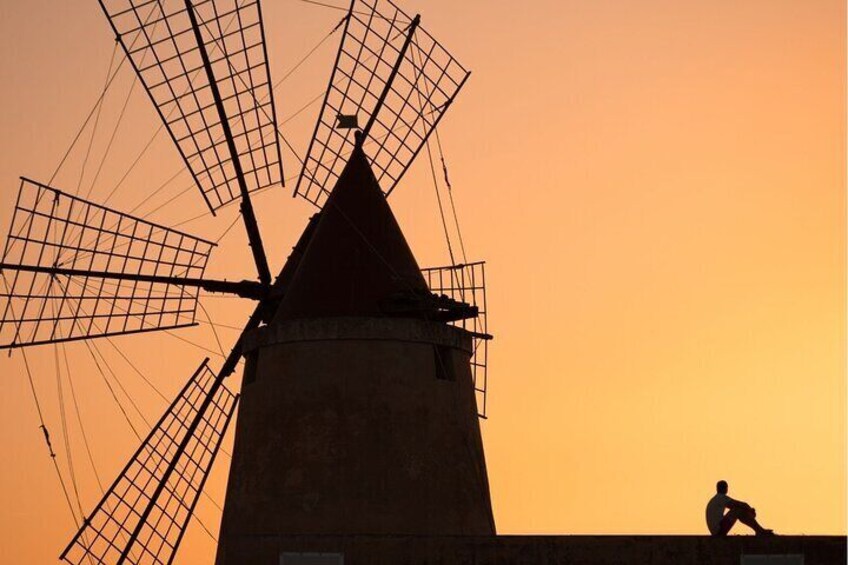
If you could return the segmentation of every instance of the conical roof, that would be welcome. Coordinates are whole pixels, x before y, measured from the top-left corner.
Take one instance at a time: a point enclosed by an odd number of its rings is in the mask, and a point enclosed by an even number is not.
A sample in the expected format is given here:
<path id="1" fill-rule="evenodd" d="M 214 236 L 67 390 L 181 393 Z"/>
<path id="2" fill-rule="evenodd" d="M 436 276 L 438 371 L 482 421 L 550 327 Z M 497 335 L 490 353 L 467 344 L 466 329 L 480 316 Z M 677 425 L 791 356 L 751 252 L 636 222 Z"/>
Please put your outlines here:
<path id="1" fill-rule="evenodd" d="M 427 291 L 427 286 L 419 267 L 381 190 L 361 147 L 358 143 L 326 202 L 314 232 L 275 316 L 276 320 L 303 318 L 354 316 L 382 316 L 386 300 L 401 293 Z"/>

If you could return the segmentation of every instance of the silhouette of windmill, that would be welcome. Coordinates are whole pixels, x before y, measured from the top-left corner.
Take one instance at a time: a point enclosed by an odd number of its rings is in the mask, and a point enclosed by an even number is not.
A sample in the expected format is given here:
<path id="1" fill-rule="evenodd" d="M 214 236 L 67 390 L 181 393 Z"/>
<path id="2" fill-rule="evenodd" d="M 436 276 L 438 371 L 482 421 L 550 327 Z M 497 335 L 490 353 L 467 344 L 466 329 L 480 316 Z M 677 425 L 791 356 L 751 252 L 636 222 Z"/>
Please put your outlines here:
<path id="1" fill-rule="evenodd" d="M 484 262 L 420 269 L 386 201 L 430 137 L 470 74 L 419 23 L 388 0 L 353 0 L 343 21 L 343 34 L 319 116 L 294 192 L 318 208 L 276 279 L 272 278 L 250 194 L 284 181 L 261 9 L 258 0 L 100 0 L 101 7 L 213 215 L 222 207 L 237 200 L 257 271 L 256 280 L 212 280 L 203 275 L 215 243 L 80 198 L 23 177 L 0 268 L 4 279 L 0 347 L 13 348 L 194 326 L 200 289 L 255 300 L 256 307 L 218 371 L 204 359 L 142 443 L 60 556 L 69 563 L 172 563 L 237 404 L 242 399 L 218 552 L 218 563 L 265 562 L 258 534 L 286 536 L 350 533 L 494 534 L 494 527 L 477 415 L 485 417 L 487 341 Z M 241 397 L 224 384 L 243 356 L 246 360 Z"/>

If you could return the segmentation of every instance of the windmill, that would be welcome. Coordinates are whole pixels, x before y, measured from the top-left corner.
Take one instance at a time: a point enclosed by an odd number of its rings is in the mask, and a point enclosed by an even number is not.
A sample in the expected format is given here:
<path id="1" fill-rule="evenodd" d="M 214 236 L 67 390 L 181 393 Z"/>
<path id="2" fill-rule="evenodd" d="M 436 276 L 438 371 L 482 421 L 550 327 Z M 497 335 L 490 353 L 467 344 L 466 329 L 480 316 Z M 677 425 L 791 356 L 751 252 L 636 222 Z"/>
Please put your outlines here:
<path id="1" fill-rule="evenodd" d="M 251 201 L 252 192 L 283 183 L 282 161 L 261 9 L 258 0 L 99 0 L 110 25 L 212 214 L 237 201 L 257 272 L 255 280 L 214 280 L 203 276 L 215 243 L 87 200 L 23 177 L 0 268 L 3 278 L 0 348 L 14 348 L 186 327 L 195 324 L 200 289 L 256 301 L 256 307 L 218 371 L 203 359 L 60 556 L 69 563 L 172 563 L 240 398 L 224 384 L 243 356 L 247 360 L 243 393 L 251 405 L 240 410 L 218 562 L 239 562 L 232 548 L 244 551 L 244 512 L 263 515 L 247 483 L 277 482 L 274 474 L 258 471 L 256 435 L 268 422 L 268 407 L 244 386 L 272 382 L 268 397 L 288 398 L 296 415 L 313 392 L 272 376 L 281 371 L 314 374 L 314 342 L 323 343 L 324 370 L 332 375 L 364 365 L 384 379 L 400 375 L 420 380 L 422 373 L 453 384 L 450 393 L 420 389 L 417 396 L 393 390 L 388 398 L 402 414 L 406 398 L 410 409 L 444 418 L 444 427 L 416 431 L 418 458 L 456 457 L 456 471 L 418 460 L 440 484 L 430 484 L 435 513 L 461 502 L 461 510 L 441 516 L 443 531 L 495 533 L 476 415 L 485 416 L 488 335 L 483 261 L 420 270 L 386 201 L 423 148 L 470 74 L 443 46 L 390 0 L 352 0 L 343 22 L 342 37 L 319 116 L 293 192 L 317 208 L 279 275 L 273 279 Z M 278 498 L 271 506 L 282 532 L 294 532 L 291 523 L 311 520 L 297 507 L 279 513 Z M 386 483 L 397 498 L 421 472 L 397 473 L 388 465 Z M 311 425 L 270 429 L 275 439 L 297 443 L 312 433 Z M 384 532 L 411 501 L 398 499 L 393 510 L 365 527 Z M 383 464 L 376 460 L 346 478 L 356 484 Z M 405 531 L 433 527 L 432 516 L 407 522 Z M 276 496 L 302 497 L 315 484 L 295 490 L 281 487 Z M 341 381 L 332 377 L 322 389 L 337 395 Z M 378 363 L 373 356 L 382 346 L 394 360 Z M 391 422 L 377 419 L 364 424 L 370 431 Z M 364 441 L 362 449 L 380 449 L 388 443 Z M 399 358 L 392 348 L 397 342 L 408 344 Z M 317 480 L 334 481 L 336 475 L 316 473 Z M 393 446 L 409 455 L 403 439 Z M 276 427 L 294 422 L 274 420 Z"/>

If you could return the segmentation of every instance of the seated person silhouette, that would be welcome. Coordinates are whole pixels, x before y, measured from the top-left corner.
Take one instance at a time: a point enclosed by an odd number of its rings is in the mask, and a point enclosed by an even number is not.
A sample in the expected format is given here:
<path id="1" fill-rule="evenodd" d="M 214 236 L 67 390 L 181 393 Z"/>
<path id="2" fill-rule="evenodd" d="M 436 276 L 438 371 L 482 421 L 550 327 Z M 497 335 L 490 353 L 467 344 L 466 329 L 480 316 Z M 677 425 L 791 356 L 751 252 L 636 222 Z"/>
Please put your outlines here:
<path id="1" fill-rule="evenodd" d="M 774 535 L 773 531 L 762 527 L 757 521 L 755 509 L 746 503 L 732 499 L 727 495 L 728 485 L 726 481 L 720 480 L 716 485 L 716 495 L 711 498 L 706 507 L 706 520 L 710 533 L 714 536 L 726 536 L 737 520 L 753 529 L 757 535 Z M 724 513 L 726 508 L 728 512 Z"/>

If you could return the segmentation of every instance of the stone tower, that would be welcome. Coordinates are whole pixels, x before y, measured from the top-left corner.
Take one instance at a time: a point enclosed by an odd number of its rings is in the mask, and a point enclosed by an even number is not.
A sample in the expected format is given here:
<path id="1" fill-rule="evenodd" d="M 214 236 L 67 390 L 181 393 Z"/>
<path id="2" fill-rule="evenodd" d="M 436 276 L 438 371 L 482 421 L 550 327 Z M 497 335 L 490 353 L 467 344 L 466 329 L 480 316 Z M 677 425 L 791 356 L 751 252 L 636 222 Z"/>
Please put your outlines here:
<path id="1" fill-rule="evenodd" d="M 362 149 L 358 144 L 319 216 L 314 219 L 280 277 L 281 298 L 270 322 L 247 338 L 245 374 L 217 558 L 218 564 L 280 564 L 280 550 L 308 551 L 312 539 L 361 535 L 494 535 L 495 529 L 469 360 L 472 352 L 471 334 L 432 317 L 421 299 L 430 294 L 414 257 L 378 185 Z"/>

